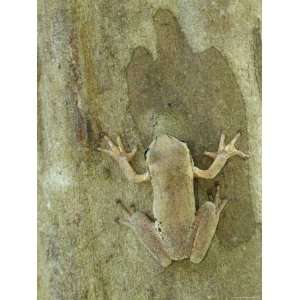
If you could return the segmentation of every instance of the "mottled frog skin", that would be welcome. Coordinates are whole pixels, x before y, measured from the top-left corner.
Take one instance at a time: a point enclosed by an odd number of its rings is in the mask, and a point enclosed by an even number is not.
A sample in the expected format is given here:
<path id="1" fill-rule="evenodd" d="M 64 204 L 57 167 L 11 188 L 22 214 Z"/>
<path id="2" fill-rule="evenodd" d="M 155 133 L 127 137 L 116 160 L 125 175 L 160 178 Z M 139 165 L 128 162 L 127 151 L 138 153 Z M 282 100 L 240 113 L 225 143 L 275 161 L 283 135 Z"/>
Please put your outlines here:
<path id="1" fill-rule="evenodd" d="M 129 226 L 152 255 L 163 267 L 167 267 L 174 260 L 189 258 L 194 263 L 201 263 L 210 245 L 218 224 L 220 214 L 228 200 L 220 198 L 220 189 L 218 185 L 214 203 L 208 200 L 196 212 L 193 182 L 194 178 L 213 179 L 223 168 L 229 158 L 237 156 L 247 159 L 248 155 L 236 149 L 235 144 L 239 137 L 239 132 L 227 146 L 225 142 L 225 134 L 221 135 L 218 152 L 205 152 L 204 154 L 212 158 L 213 162 L 206 171 L 195 167 L 189 150 L 186 144 L 171 136 L 163 135 L 156 137 L 150 145 L 145 155 L 146 159 L 147 171 L 143 174 L 137 174 L 132 168 L 129 162 L 136 153 L 136 148 L 130 152 L 126 152 L 120 138 L 118 137 L 116 146 L 106 135 L 105 138 L 111 150 L 99 148 L 99 150 L 108 154 L 116 160 L 124 174 L 130 181 L 137 182 L 151 181 L 153 189 L 153 206 L 154 222 L 144 213 L 137 211 L 133 207 L 127 208 L 122 202 L 118 201 L 125 213 L 126 218 L 118 218 L 119 223 Z"/>

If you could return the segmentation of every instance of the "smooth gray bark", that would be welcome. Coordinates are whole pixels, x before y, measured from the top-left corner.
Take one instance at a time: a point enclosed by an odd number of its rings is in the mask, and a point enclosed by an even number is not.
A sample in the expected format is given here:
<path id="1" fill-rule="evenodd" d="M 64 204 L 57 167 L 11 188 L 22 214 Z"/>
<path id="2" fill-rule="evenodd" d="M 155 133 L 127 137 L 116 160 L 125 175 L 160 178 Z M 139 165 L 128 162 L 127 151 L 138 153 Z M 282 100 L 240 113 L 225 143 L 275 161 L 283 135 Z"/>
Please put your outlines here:
<path id="1" fill-rule="evenodd" d="M 260 176 L 261 76 L 260 1 L 210 1 L 206 0 L 176 1 L 145 1 L 129 0 L 77 1 L 40 0 L 38 4 L 38 131 L 39 178 L 38 189 L 38 291 L 40 299 L 239 299 L 246 297 L 261 298 Z M 136 145 L 140 148 L 132 164 L 139 171 L 144 171 L 143 152 L 156 134 L 168 133 L 187 142 L 197 165 L 204 168 L 210 165 L 210 160 L 202 155 L 205 150 L 212 151 L 216 150 L 222 129 L 231 139 L 238 129 L 243 133 L 238 147 L 252 155 L 247 162 L 234 157 L 214 181 L 199 180 L 195 184 L 197 206 L 207 200 L 206 191 L 213 189 L 215 180 L 221 183 L 223 195 L 231 200 L 221 217 L 215 238 L 204 261 L 199 265 L 184 261 L 174 263 L 164 271 L 159 267 L 128 228 L 117 225 L 113 220 L 122 213 L 116 208 L 115 199 L 121 198 L 126 204 L 135 203 L 138 209 L 152 212 L 152 192 L 150 183 L 137 185 L 127 182 L 112 159 L 96 151 L 96 147 L 104 144 L 101 138 L 105 132 L 113 138 L 120 134 L 128 148 Z"/>

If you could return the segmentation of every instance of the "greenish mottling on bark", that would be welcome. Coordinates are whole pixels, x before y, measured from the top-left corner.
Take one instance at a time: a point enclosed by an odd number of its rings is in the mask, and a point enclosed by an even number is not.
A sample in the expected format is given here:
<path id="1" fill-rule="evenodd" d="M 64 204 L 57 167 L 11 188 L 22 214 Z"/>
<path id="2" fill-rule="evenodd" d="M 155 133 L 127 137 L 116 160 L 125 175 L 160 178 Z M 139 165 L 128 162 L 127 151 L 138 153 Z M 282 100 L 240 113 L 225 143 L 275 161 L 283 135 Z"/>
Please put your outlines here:
<path id="1" fill-rule="evenodd" d="M 38 5 L 38 156 L 39 161 L 38 204 L 38 299 L 48 299 L 237 299 L 242 296 L 261 300 L 260 178 L 261 74 L 260 7 L 259 1 L 213 1 L 203 0 L 117 1 L 39 0 Z M 138 209 L 152 212 L 152 190 L 149 182 L 138 185 L 127 182 L 115 162 L 95 150 L 98 145 L 105 146 L 101 138 L 105 132 L 113 138 L 120 134 L 128 148 L 136 144 L 140 148 L 132 164 L 141 173 L 145 168 L 143 152 L 156 134 L 167 133 L 187 142 L 197 165 L 204 168 L 211 163 L 201 153 L 215 150 L 222 130 L 230 140 L 239 129 L 243 134 L 238 147 L 252 155 L 248 162 L 233 158 L 214 181 L 199 180 L 195 185 L 197 207 L 207 200 L 206 192 L 213 189 L 215 180 L 220 182 L 223 195 L 231 200 L 221 217 L 215 238 L 204 261 L 199 266 L 186 261 L 175 262 L 165 270 L 161 269 L 129 230 L 116 224 L 113 219 L 120 214 L 114 199 L 121 198 L 126 204 L 135 203 Z"/>

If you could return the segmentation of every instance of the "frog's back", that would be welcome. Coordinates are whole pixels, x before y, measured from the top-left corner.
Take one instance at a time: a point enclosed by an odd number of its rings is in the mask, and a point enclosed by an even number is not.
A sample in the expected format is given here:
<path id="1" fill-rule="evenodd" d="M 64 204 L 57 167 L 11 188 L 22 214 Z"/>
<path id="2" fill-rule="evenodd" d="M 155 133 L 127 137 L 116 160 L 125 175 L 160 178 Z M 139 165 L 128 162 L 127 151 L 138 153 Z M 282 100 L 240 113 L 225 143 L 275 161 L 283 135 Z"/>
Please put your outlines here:
<path id="1" fill-rule="evenodd" d="M 186 144 L 173 137 L 166 135 L 162 135 L 155 139 L 150 146 L 147 160 L 152 182 L 154 197 L 154 214 L 156 219 L 164 223 L 163 226 L 182 228 L 189 227 L 193 222 L 195 214 L 195 204 L 193 186 L 193 177 L 192 162 L 189 150 Z"/>

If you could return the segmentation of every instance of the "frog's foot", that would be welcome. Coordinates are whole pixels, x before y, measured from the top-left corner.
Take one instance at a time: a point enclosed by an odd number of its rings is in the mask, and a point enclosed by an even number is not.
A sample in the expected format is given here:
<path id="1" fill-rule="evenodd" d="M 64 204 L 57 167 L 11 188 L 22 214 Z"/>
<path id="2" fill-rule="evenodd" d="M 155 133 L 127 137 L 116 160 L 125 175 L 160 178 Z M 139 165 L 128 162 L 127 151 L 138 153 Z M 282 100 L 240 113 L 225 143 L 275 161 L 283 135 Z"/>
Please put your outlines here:
<path id="1" fill-rule="evenodd" d="M 137 174 L 130 164 L 130 161 L 134 156 L 137 150 L 137 146 L 130 152 L 126 152 L 119 136 L 117 139 L 117 145 L 116 145 L 111 141 L 109 137 L 106 136 L 104 137 L 110 148 L 110 150 L 101 148 L 96 149 L 100 151 L 108 154 L 115 159 L 118 163 L 125 176 L 128 180 L 133 182 L 138 183 L 150 180 L 150 176 L 148 172 L 147 172 L 143 174 Z"/>
<path id="2" fill-rule="evenodd" d="M 219 156 L 225 156 L 226 160 L 227 159 L 233 156 L 238 156 L 245 159 L 250 157 L 249 156 L 249 155 L 237 149 L 236 149 L 235 145 L 237 141 L 241 135 L 239 131 L 229 144 L 226 145 L 225 142 L 225 135 L 223 132 L 221 135 L 218 150 L 217 152 L 204 152 L 205 155 L 211 158 L 215 159 Z"/>
<path id="3" fill-rule="evenodd" d="M 116 204 L 120 206 L 123 212 L 125 213 L 126 217 L 127 218 L 123 218 L 117 217 L 115 220 L 117 223 L 125 225 L 131 227 L 130 219 L 132 215 L 136 211 L 134 205 L 132 204 L 129 208 L 123 204 L 123 202 L 119 199 L 117 199 L 116 202 Z"/>
<path id="4" fill-rule="evenodd" d="M 125 157 L 127 161 L 131 161 L 135 154 L 137 150 L 137 147 L 134 147 L 134 149 L 132 151 L 128 152 L 125 151 L 123 144 L 120 137 L 118 135 L 117 140 L 117 145 L 114 144 L 108 136 L 104 136 L 104 138 L 108 144 L 110 148 L 110 150 L 105 149 L 101 148 L 97 148 L 97 150 L 108 154 L 114 158 L 114 159 L 118 160 Z"/>
<path id="5" fill-rule="evenodd" d="M 166 267 L 172 263 L 171 259 L 165 250 L 161 242 L 161 240 L 154 226 L 154 224 L 148 217 L 148 216 L 141 212 L 135 210 L 134 204 L 128 208 L 120 200 L 116 200 L 117 204 L 120 205 L 126 216 L 126 218 L 117 218 L 116 221 L 129 227 L 134 231 L 136 235 L 142 243 L 148 250 L 151 254 L 161 265 L 161 266 Z"/>

